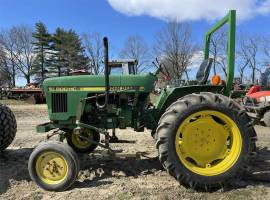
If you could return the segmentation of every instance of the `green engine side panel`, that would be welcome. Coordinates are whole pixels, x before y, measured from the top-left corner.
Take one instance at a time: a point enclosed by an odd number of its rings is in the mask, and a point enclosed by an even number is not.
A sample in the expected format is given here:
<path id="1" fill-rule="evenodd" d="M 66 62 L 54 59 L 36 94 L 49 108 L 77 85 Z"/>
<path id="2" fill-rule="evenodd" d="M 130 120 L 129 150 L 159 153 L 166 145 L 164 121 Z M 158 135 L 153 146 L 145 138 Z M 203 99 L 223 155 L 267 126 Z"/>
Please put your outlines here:
<path id="1" fill-rule="evenodd" d="M 44 82 L 44 90 L 45 92 L 50 120 L 55 121 L 55 120 L 65 123 L 75 123 L 71 121 L 76 116 L 76 112 L 79 101 L 84 98 L 91 96 L 95 94 L 104 93 L 105 89 L 105 79 L 104 75 L 83 75 L 79 76 L 70 76 L 54 78 L 46 79 Z M 150 73 L 151 74 L 135 75 L 110 75 L 110 91 L 117 93 L 133 93 L 137 92 L 146 93 L 150 93 L 154 88 L 154 83 L 157 79 L 154 75 Z M 63 112 L 53 112 L 52 106 L 52 94 L 59 94 L 59 93 L 67 95 L 67 111 Z M 64 102 L 62 99 L 59 103 Z"/>

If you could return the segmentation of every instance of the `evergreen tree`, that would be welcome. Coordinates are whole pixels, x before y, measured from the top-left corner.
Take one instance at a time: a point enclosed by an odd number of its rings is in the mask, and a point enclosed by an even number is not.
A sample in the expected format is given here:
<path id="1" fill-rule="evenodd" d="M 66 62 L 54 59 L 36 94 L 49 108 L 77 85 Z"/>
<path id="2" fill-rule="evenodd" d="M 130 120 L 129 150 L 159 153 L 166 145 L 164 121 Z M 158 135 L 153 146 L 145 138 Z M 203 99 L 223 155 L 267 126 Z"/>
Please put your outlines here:
<path id="1" fill-rule="evenodd" d="M 70 29 L 66 34 L 67 34 L 67 38 L 68 42 L 66 48 L 67 46 L 67 54 L 68 58 L 67 59 L 69 63 L 69 69 L 74 69 L 72 70 L 81 69 L 86 69 L 87 63 L 87 58 L 85 57 L 84 50 L 80 37 L 78 36 L 74 30 Z"/>
<path id="2" fill-rule="evenodd" d="M 55 32 L 52 37 L 52 44 L 53 54 L 52 59 L 53 57 L 53 63 L 50 67 L 50 71 L 56 73 L 59 77 L 66 74 L 66 73 L 68 66 L 68 62 L 66 58 L 66 53 L 67 53 L 65 49 L 66 38 L 65 30 L 61 29 L 62 28 L 57 28 Z"/>
<path id="3" fill-rule="evenodd" d="M 66 75 L 64 74 L 68 75 L 70 70 L 79 69 L 86 69 L 87 63 L 87 59 L 84 55 L 84 48 L 82 47 L 82 43 L 80 38 L 76 33 L 76 32 L 72 30 L 67 31 L 63 30 L 65 29 L 57 28 L 53 36 L 53 43 L 52 48 L 54 53 L 53 59 L 54 61 L 52 66 L 59 76 Z"/>
<path id="4" fill-rule="evenodd" d="M 48 32 L 46 27 L 44 23 L 40 22 L 37 22 L 35 26 L 35 31 L 32 35 L 34 39 L 35 37 L 34 47 L 34 51 L 37 55 L 34 64 L 33 74 L 36 76 L 36 80 L 40 82 L 42 82 L 46 77 L 47 67 L 51 65 L 52 60 L 50 59 L 51 47 L 50 45 L 51 41 L 51 36 Z"/>

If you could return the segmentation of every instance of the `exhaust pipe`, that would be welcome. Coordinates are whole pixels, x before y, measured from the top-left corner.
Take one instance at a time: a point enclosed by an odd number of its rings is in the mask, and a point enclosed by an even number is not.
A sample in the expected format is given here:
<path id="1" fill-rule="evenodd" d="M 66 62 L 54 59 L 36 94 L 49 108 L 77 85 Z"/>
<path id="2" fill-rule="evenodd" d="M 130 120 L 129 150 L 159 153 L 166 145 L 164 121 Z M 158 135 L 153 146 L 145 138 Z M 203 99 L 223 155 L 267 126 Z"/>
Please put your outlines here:
<path id="1" fill-rule="evenodd" d="M 104 64 L 105 68 L 104 72 L 105 78 L 105 101 L 104 105 L 100 105 L 98 102 L 98 97 L 97 95 L 96 102 L 96 106 L 101 109 L 103 109 L 107 107 L 108 103 L 108 98 L 110 89 L 109 80 L 109 60 L 108 43 L 108 38 L 106 37 L 103 38 L 104 50 Z"/>
<path id="2" fill-rule="evenodd" d="M 108 44 L 108 38 L 106 37 L 103 38 L 104 46 L 104 57 L 105 73 L 104 71 L 105 75 L 105 92 L 106 96 L 108 96 L 110 88 L 109 81 L 109 59 Z"/>

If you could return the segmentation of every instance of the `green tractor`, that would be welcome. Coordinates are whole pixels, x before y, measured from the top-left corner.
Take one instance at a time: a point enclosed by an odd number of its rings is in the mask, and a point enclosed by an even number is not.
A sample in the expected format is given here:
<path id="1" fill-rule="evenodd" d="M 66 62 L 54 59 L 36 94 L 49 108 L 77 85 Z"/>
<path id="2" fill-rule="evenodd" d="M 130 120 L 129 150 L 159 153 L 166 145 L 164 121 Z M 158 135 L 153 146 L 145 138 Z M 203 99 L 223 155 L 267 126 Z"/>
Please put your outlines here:
<path id="1" fill-rule="evenodd" d="M 193 85 L 164 89 L 153 104 L 149 102 L 149 96 L 153 92 L 159 68 L 156 73 L 140 74 L 132 73 L 135 69 L 125 69 L 121 75 L 113 74 L 108 61 L 108 40 L 104 37 L 104 57 L 105 71 L 104 75 L 82 75 L 48 79 L 43 82 L 47 101 L 50 122 L 37 126 L 37 132 L 47 132 L 54 129 L 58 130 L 51 135 L 60 134 L 60 142 L 46 142 L 39 145 L 30 156 L 28 167 L 31 179 L 44 190 L 61 191 L 68 189 L 76 179 L 79 169 L 77 153 L 89 153 L 95 150 L 98 146 L 105 149 L 113 156 L 120 156 L 119 152 L 110 147 L 110 139 L 117 140 L 116 135 L 110 135 L 108 130 L 123 129 L 131 127 L 137 132 L 144 131 L 144 128 L 150 129 L 155 140 L 161 164 L 181 185 L 202 191 L 216 190 L 242 176 L 249 167 L 249 163 L 255 154 L 256 148 L 256 134 L 251 121 L 244 109 L 228 97 L 231 92 L 234 73 L 236 11 L 232 10 L 206 34 L 205 43 L 205 60 L 200 67 L 197 76 L 197 84 Z M 211 35 L 225 24 L 228 24 L 228 76 L 225 84 L 220 81 L 219 77 L 214 77 L 212 85 L 208 80 L 212 61 L 209 57 L 209 48 Z M 104 142 L 100 142 L 100 134 L 105 136 Z M 67 144 L 63 142 L 66 138 Z"/>

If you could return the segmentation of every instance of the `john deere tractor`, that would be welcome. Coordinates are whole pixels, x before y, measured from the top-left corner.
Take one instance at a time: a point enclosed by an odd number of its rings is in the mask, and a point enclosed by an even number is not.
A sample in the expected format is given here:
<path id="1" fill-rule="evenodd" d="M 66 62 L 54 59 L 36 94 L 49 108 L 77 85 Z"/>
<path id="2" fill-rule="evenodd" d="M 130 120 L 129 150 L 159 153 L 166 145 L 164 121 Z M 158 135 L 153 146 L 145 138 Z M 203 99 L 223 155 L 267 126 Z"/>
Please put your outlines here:
<path id="1" fill-rule="evenodd" d="M 68 189 L 76 179 L 79 169 L 77 153 L 90 153 L 98 147 L 106 149 L 113 156 L 119 156 L 119 152 L 110 147 L 111 139 L 117 140 L 107 130 L 124 129 L 130 127 L 134 128 L 134 133 L 144 131 L 144 128 L 150 129 L 155 140 L 161 164 L 180 184 L 198 190 L 208 191 L 220 188 L 243 175 L 247 169 L 256 149 L 255 143 L 256 135 L 251 121 L 244 109 L 228 97 L 231 91 L 234 74 L 236 11 L 231 11 L 226 16 L 207 32 L 205 39 L 205 59 L 198 71 L 196 84 L 192 85 L 164 89 L 154 103 L 149 102 L 149 95 L 153 92 L 158 72 L 163 69 L 159 68 L 156 73 L 138 74 L 134 73 L 134 69 L 124 68 L 129 65 L 121 65 L 123 69 L 122 74 L 114 74 L 108 58 L 108 40 L 104 37 L 104 59 L 105 71 L 104 75 L 83 75 L 48 79 L 43 82 L 47 101 L 50 122 L 37 126 L 37 132 L 46 132 L 55 129 L 51 135 L 60 134 L 60 142 L 46 142 L 39 145 L 33 152 L 30 157 L 28 166 L 30 175 L 33 181 L 42 188 L 46 190 L 61 191 Z M 212 77 L 212 84 L 208 80 L 212 62 L 209 56 L 209 50 L 211 35 L 225 24 L 228 24 L 228 74 L 226 82 L 220 80 L 218 76 Z M 100 142 L 100 135 L 104 135 L 104 141 Z"/>

